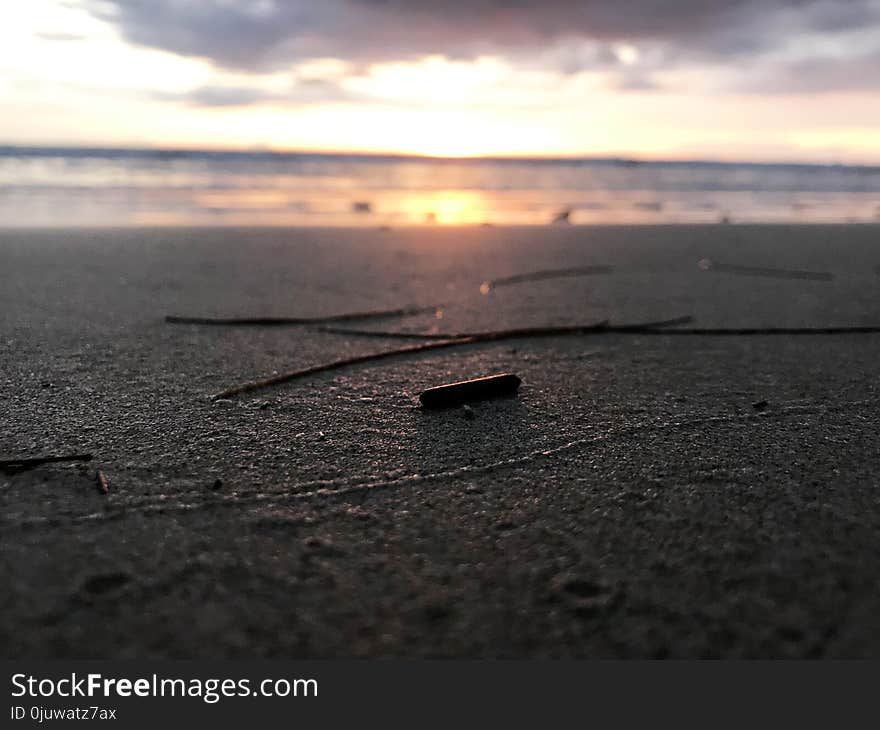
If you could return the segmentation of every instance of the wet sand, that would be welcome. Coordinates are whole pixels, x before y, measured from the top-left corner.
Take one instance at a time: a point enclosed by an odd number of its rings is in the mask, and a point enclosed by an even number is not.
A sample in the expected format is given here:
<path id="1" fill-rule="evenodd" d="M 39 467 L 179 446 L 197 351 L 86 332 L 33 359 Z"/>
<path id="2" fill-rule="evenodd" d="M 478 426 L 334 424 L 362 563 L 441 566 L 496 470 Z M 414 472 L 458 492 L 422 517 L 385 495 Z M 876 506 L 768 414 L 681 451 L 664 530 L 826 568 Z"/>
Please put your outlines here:
<path id="1" fill-rule="evenodd" d="M 614 334 L 490 343 L 355 366 L 224 401 L 206 395 L 255 377 L 399 346 L 407 342 L 327 334 L 308 327 L 216 327 L 165 324 L 164 316 L 314 316 L 415 305 L 445 304 L 442 320 L 430 315 L 355 325 L 367 329 L 449 332 L 586 323 L 607 319 L 619 324 L 692 315 L 700 328 L 880 325 L 879 226 L 715 226 L 506 228 L 127 230 L 0 232 L 0 458 L 87 451 L 97 458 L 86 466 L 55 464 L 0 477 L 0 640 L 4 657 L 859 657 L 880 655 L 880 510 L 876 465 L 880 444 L 877 368 L 880 335 L 682 337 Z M 422 411 L 417 395 L 427 387 L 499 372 L 514 372 L 523 380 L 517 397 L 474 404 L 472 410 Z M 612 266 L 612 273 L 514 283 L 481 295 L 480 283 L 556 267 Z M 775 268 L 832 273 L 833 279 L 775 279 L 700 268 L 702 258 L 745 270 Z M 109 494 L 101 495 L 93 477 L 98 467 L 110 478 Z"/>

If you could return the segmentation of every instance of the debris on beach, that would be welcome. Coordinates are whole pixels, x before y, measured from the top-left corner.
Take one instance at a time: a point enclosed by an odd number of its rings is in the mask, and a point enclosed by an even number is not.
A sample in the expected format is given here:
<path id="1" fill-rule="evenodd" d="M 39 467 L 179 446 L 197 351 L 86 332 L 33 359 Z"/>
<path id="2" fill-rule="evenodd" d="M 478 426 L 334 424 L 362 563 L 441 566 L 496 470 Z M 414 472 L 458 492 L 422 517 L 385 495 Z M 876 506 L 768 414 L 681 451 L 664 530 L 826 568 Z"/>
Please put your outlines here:
<path id="1" fill-rule="evenodd" d="M 786 279 L 797 279 L 819 281 L 830 281 L 834 280 L 834 275 L 827 272 L 820 272 L 762 267 L 735 265 L 718 262 L 707 258 L 701 258 L 696 265 L 702 270 L 741 275 Z"/>
<path id="2" fill-rule="evenodd" d="M 581 335 L 596 333 L 646 333 L 651 330 L 680 326 L 692 322 L 692 317 L 685 316 L 669 319 L 625 325 L 612 325 L 606 320 L 586 325 L 559 326 L 511 329 L 480 332 L 458 333 L 379 331 L 332 327 L 324 327 L 319 331 L 336 334 L 388 339 L 456 340 L 469 340 L 460 344 L 473 344 L 473 342 L 492 342 L 502 340 Z"/>
<path id="3" fill-rule="evenodd" d="M 53 463 L 76 462 L 85 462 L 93 460 L 93 454 L 71 454 L 69 455 L 53 456 L 31 457 L 15 459 L 4 459 L 0 460 L 0 471 L 13 472 L 28 470 L 43 465 Z"/>
<path id="4" fill-rule="evenodd" d="M 571 208 L 566 208 L 559 211 L 555 216 L 552 221 L 553 224 L 562 225 L 570 224 L 571 222 L 570 218 L 573 212 Z"/>
<path id="5" fill-rule="evenodd" d="M 503 373 L 434 387 L 424 391 L 419 397 L 423 407 L 433 409 L 445 408 L 464 404 L 469 401 L 474 401 L 515 394 L 521 383 L 520 378 L 512 373 Z"/>
<path id="6" fill-rule="evenodd" d="M 413 345 L 343 359 L 278 374 L 242 383 L 210 395 L 213 401 L 226 401 L 235 396 L 342 368 L 403 356 L 419 354 L 437 349 L 461 347 L 517 339 L 598 335 L 677 336 L 759 336 L 880 334 L 880 325 L 823 327 L 778 327 L 710 328 L 685 328 L 681 326 L 692 321 L 692 317 L 684 316 L 667 320 L 619 325 L 612 325 L 606 320 L 584 325 L 529 328 L 472 333 L 452 334 L 378 331 L 325 327 L 319 331 L 335 334 L 388 339 L 413 339 L 430 340 Z"/>
<path id="7" fill-rule="evenodd" d="M 761 400 L 753 403 L 752 406 L 756 411 L 762 411 L 766 409 L 769 405 L 768 400 Z"/>
<path id="8" fill-rule="evenodd" d="M 428 334 L 397 332 L 377 332 L 339 328 L 321 328 L 323 332 L 338 334 L 385 338 L 427 339 L 432 341 L 369 354 L 356 356 L 314 366 L 298 369 L 243 383 L 212 394 L 213 401 L 227 400 L 235 396 L 342 368 L 396 357 L 419 354 L 432 350 L 498 342 L 511 339 L 522 339 L 546 337 L 579 336 L 614 333 L 639 334 L 659 334 L 676 331 L 661 328 L 674 327 L 693 321 L 691 317 L 685 316 L 668 320 L 612 326 L 605 319 L 591 324 L 557 327 L 523 328 L 468 334 Z"/>
<path id="9" fill-rule="evenodd" d="M 320 331 L 335 334 L 387 339 L 406 339 L 429 340 L 412 345 L 343 359 L 278 374 L 242 383 L 212 394 L 212 400 L 229 402 L 232 397 L 338 369 L 403 356 L 419 354 L 437 349 L 452 348 L 517 339 L 599 335 L 678 336 L 747 336 L 880 334 L 880 325 L 823 327 L 795 327 L 689 328 L 681 327 L 693 320 L 689 315 L 665 320 L 618 325 L 611 325 L 606 319 L 591 324 L 551 327 L 522 328 L 484 332 L 447 334 L 364 330 L 328 327 L 323 327 Z"/>
<path id="10" fill-rule="evenodd" d="M 352 212 L 359 214 L 368 214 L 372 213 L 372 204 L 368 201 L 354 201 L 352 204 Z"/>
<path id="11" fill-rule="evenodd" d="M 613 273 L 613 267 L 605 265 L 589 265 L 591 266 L 573 267 L 559 269 L 541 270 L 483 281 L 480 286 L 481 294 L 486 295 L 496 288 L 503 286 L 513 285 L 525 282 L 530 282 L 551 279 L 599 275 Z"/>
<path id="12" fill-rule="evenodd" d="M 191 324 L 237 326 L 245 325 L 258 326 L 310 325 L 340 322 L 413 316 L 423 314 L 436 312 L 440 305 L 434 305 L 425 307 L 406 307 L 387 310 L 380 310 L 346 313 L 336 315 L 312 317 L 260 317 L 226 318 L 165 315 L 165 323 L 178 324 Z"/>
<path id="13" fill-rule="evenodd" d="M 110 481 L 106 474 L 102 470 L 98 469 L 96 473 L 95 480 L 97 482 L 99 494 L 106 495 L 110 492 Z"/>
<path id="14" fill-rule="evenodd" d="M 463 413 L 464 417 L 468 420 L 475 420 L 476 416 L 475 412 L 471 406 L 465 404 L 463 407 Z"/>

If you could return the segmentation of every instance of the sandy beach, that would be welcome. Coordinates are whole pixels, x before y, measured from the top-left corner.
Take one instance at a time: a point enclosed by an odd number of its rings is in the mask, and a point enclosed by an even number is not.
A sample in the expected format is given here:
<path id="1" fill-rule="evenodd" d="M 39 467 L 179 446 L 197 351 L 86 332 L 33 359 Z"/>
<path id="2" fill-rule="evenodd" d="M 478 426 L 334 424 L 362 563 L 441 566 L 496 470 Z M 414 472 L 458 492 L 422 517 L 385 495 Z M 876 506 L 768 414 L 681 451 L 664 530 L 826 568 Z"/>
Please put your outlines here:
<path id="1" fill-rule="evenodd" d="M 166 324 L 164 316 L 319 316 L 363 310 L 442 305 L 442 317 L 426 315 L 352 325 L 362 329 L 449 333 L 598 322 L 622 324 L 690 316 L 698 327 L 824 327 L 880 325 L 879 225 L 585 227 L 416 227 L 387 230 L 309 229 L 115 229 L 0 231 L 0 458 L 89 451 L 95 460 L 0 474 L 1 641 L 7 658 L 618 657 L 877 657 L 880 653 L 880 502 L 875 460 L 880 449 L 879 334 L 748 336 L 602 334 L 481 344 L 356 366 L 215 402 L 208 395 L 251 378 L 400 346 L 401 341 L 331 334 L 309 327 L 214 327 Z M 432 385 L 509 371 L 523 379 L 517 397 L 473 404 L 473 413 L 422 410 L 417 395 Z M 511 284 L 481 294 L 481 282 L 538 270 L 595 265 L 612 267 L 611 273 Z M 768 278 L 697 266 L 704 259 L 736 267 L 771 267 L 830 273 L 829 280 Z M 106 496 L 95 485 L 96 468 L 111 480 Z"/>

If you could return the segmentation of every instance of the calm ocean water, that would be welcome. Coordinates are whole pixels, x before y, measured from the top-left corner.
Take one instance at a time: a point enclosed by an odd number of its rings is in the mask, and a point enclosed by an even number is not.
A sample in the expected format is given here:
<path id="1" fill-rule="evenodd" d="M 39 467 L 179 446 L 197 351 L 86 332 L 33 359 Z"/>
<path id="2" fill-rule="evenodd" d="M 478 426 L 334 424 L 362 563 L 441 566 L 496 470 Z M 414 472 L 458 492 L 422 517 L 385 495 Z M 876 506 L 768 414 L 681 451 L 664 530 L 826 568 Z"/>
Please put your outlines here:
<path id="1" fill-rule="evenodd" d="M 305 225 L 544 224 L 559 220 L 574 223 L 767 222 L 866 222 L 880 220 L 880 167 L 862 167 L 684 162 L 636 162 L 624 160 L 444 160 L 385 156 L 232 152 L 23 148 L 0 147 L 0 226 L 179 225 Z"/>

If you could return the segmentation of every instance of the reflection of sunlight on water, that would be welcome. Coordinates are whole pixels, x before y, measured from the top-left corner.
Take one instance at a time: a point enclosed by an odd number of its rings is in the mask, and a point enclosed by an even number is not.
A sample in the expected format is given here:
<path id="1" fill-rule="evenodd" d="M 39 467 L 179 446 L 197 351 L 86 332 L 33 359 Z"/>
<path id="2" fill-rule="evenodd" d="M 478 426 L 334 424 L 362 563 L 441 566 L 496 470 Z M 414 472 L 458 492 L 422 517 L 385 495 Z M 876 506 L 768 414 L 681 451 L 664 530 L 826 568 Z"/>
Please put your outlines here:
<path id="1" fill-rule="evenodd" d="M 0 226 L 75 225 L 255 225 L 395 227 L 401 225 L 546 225 L 561 218 L 572 224 L 766 222 L 832 222 L 880 220 L 877 197 L 880 188 L 880 171 L 772 166 L 757 168 L 717 165 L 623 165 L 595 162 L 466 161 L 268 154 L 160 153 L 145 151 L 54 152 L 43 154 L 0 150 Z"/>
<path id="2" fill-rule="evenodd" d="M 400 214 L 409 222 L 419 222 L 428 220 L 440 224 L 457 224 L 478 223 L 486 220 L 488 212 L 482 196 L 478 193 L 469 191 L 456 191 L 452 190 L 407 196 L 398 202 Z"/>

